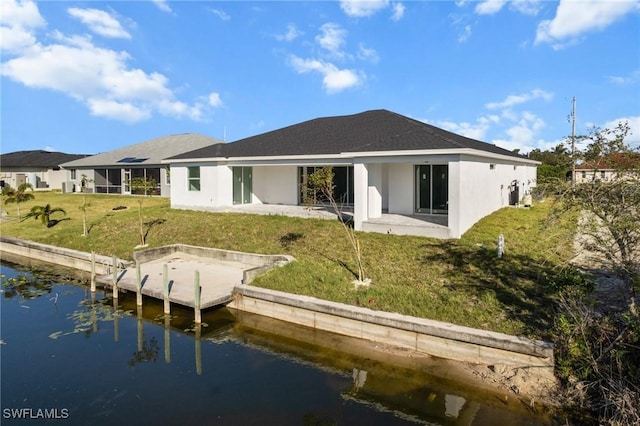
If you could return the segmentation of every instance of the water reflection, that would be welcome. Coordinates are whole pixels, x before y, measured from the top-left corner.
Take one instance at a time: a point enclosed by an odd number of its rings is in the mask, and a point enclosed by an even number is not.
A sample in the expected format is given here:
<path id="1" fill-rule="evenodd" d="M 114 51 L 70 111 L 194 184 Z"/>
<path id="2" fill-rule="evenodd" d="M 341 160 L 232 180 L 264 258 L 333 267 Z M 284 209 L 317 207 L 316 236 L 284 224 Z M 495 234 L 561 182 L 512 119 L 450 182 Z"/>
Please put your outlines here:
<path id="1" fill-rule="evenodd" d="M 94 419 L 89 423 L 111 425 L 116 418 L 129 418 L 143 410 L 146 423 L 178 424 L 188 419 L 193 423 L 247 424 L 262 419 L 264 424 L 397 424 L 414 423 L 448 425 L 500 424 L 545 424 L 547 419 L 516 401 L 506 401 L 499 395 L 460 383 L 451 364 L 428 358 L 418 358 L 387 348 L 250 314 L 225 309 L 203 312 L 202 324 L 194 324 L 192 310 L 173 307 L 171 316 L 163 314 L 163 303 L 145 299 L 142 307 L 137 305 L 135 293 L 123 293 L 117 300 L 100 291 L 94 293 L 79 287 L 69 290 L 62 286 L 54 286 L 41 293 L 59 292 L 57 322 L 51 320 L 43 309 L 51 300 L 41 296 L 42 303 L 32 303 L 30 310 L 42 312 L 42 324 L 54 324 L 58 331 L 44 333 L 47 341 L 24 340 L 24 344 L 35 345 L 48 357 L 23 362 L 16 350 L 22 336 L 37 334 L 34 322 L 20 323 L 27 328 L 8 332 L 9 345 L 3 345 L 3 406 L 24 404 L 23 399 L 36 404 L 63 405 L 73 401 L 72 414 Z M 29 379 L 10 370 L 18 361 L 26 371 L 42 371 Z M 2 309 L 2 323 L 12 323 L 6 315 L 19 315 L 19 309 Z M 70 357 L 68 367 L 61 367 L 65 357 Z M 162 349 L 165 363 L 157 361 Z M 158 388 L 172 390 L 159 394 Z M 153 407 L 167 408 L 156 413 Z M 81 297 L 75 300 L 71 297 L 74 292 Z M 103 372 L 95 373 L 98 364 Z M 86 393 L 84 401 L 78 392 Z"/>

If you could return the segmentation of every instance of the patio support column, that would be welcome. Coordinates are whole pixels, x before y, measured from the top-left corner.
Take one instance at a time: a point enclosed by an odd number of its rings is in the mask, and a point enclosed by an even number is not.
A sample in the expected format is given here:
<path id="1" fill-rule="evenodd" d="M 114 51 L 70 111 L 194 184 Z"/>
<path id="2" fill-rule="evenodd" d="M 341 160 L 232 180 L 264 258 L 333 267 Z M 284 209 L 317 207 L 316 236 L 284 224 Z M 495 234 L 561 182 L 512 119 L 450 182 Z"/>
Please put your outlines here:
<path id="1" fill-rule="evenodd" d="M 382 164 L 377 163 L 375 164 L 368 164 L 368 218 L 380 218 L 382 215 L 382 187 L 383 183 L 382 174 Z"/>
<path id="2" fill-rule="evenodd" d="M 360 163 L 354 163 L 354 230 L 362 230 L 364 221 L 368 220 L 368 168 L 366 164 Z"/>
<path id="3" fill-rule="evenodd" d="M 461 236 L 460 228 L 461 218 L 461 214 L 464 214 L 464 208 L 472 206 L 465 206 L 462 197 L 461 162 L 459 161 L 450 161 L 448 164 L 448 177 L 449 181 L 448 186 L 448 225 L 451 238 L 460 238 Z"/>

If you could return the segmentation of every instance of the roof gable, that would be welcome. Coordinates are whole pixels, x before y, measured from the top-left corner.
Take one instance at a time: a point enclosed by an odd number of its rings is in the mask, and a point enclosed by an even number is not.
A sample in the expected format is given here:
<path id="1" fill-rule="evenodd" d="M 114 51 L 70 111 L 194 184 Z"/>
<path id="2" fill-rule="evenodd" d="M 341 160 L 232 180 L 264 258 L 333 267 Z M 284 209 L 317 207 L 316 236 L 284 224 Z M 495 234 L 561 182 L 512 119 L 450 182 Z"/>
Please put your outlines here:
<path id="1" fill-rule="evenodd" d="M 356 153 L 415 150 L 458 149 L 464 148 L 473 149 L 504 155 L 523 158 L 519 155 L 491 144 L 468 138 L 386 110 L 374 110 L 352 115 L 328 117 L 314 119 L 226 144 L 206 147 L 172 157 L 172 159 L 186 159 L 232 157 L 287 156 L 306 155 L 334 155 L 344 153 Z"/>

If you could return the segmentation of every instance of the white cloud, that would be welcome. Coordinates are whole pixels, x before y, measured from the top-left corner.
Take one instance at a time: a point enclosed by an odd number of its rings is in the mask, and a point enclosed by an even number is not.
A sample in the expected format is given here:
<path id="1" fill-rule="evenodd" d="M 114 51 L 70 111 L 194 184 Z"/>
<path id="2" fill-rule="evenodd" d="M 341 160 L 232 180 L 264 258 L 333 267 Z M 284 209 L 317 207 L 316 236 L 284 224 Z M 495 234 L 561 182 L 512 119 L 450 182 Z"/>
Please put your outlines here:
<path id="1" fill-rule="evenodd" d="M 506 2 L 506 0 L 486 0 L 477 4 L 475 8 L 475 12 L 480 15 L 492 15 L 498 13 L 502 9 Z"/>
<path id="2" fill-rule="evenodd" d="M 165 0 L 152 0 L 152 1 L 158 8 L 159 9 L 164 12 L 170 13 L 173 11 L 172 10 Z"/>
<path id="3" fill-rule="evenodd" d="M 531 92 L 522 94 L 512 95 L 507 96 L 504 101 L 496 102 L 491 102 L 486 104 L 485 107 L 489 109 L 507 109 L 513 106 L 531 101 L 537 99 L 542 99 L 546 101 L 550 101 L 553 97 L 553 93 L 548 92 L 541 89 L 533 89 Z"/>
<path id="4" fill-rule="evenodd" d="M 531 112 L 525 111 L 517 115 L 516 123 L 507 129 L 505 132 L 509 139 L 496 139 L 491 142 L 498 146 L 510 150 L 519 149 L 523 153 L 528 152 L 542 144 L 542 140 L 536 139 L 536 137 L 545 126 L 544 120 Z"/>
<path id="5" fill-rule="evenodd" d="M 489 116 L 481 117 L 474 123 L 464 122 L 458 123 L 450 121 L 435 121 L 431 124 L 463 136 L 478 140 L 484 140 L 486 133 L 490 130 L 491 126 L 500 122 L 500 117 L 496 115 L 491 115 Z M 425 122 L 430 122 L 427 120 L 421 120 Z"/>
<path id="6" fill-rule="evenodd" d="M 316 42 L 323 48 L 329 52 L 334 56 L 339 57 L 344 57 L 344 53 L 341 48 L 346 44 L 347 31 L 337 24 L 329 22 L 322 25 L 320 28 L 321 33 L 315 37 Z"/>
<path id="7" fill-rule="evenodd" d="M 208 9 L 206 9 L 215 15 L 220 19 L 224 21 L 227 21 L 231 19 L 231 18 L 232 17 L 222 10 L 218 9 L 210 8 Z"/>
<path id="8" fill-rule="evenodd" d="M 630 73 L 629 75 L 625 76 L 608 76 L 606 77 L 608 81 L 614 84 L 621 85 L 632 84 L 640 79 L 640 69 Z"/>
<path id="9" fill-rule="evenodd" d="M 621 117 L 608 121 L 599 127 L 603 129 L 608 129 L 612 130 L 616 128 L 619 123 L 623 123 L 627 122 L 630 128 L 630 132 L 625 139 L 626 143 L 637 149 L 640 148 L 640 115 L 636 116 L 629 116 Z"/>
<path id="10" fill-rule="evenodd" d="M 466 25 L 463 30 L 461 34 L 458 37 L 458 41 L 459 43 L 463 43 L 467 41 L 471 35 L 472 34 L 471 27 L 470 25 Z"/>
<path id="11" fill-rule="evenodd" d="M 26 1 L 18 3 L 14 0 L 2 0 L 0 4 L 2 8 L 2 12 L 0 15 L 0 50 L 6 53 L 18 53 L 27 47 L 36 43 L 36 39 L 32 32 L 38 29 L 46 26 L 46 22 L 41 16 L 37 7 L 33 1 Z"/>
<path id="12" fill-rule="evenodd" d="M 556 50 L 576 42 L 578 37 L 586 33 L 606 28 L 625 15 L 638 12 L 640 8 L 640 3 L 628 1 L 579 1 L 561 0 L 558 6 L 555 17 L 551 20 L 545 20 L 539 23 L 536 36 L 535 43 L 551 43 Z"/>
<path id="13" fill-rule="evenodd" d="M 402 19 L 404 15 L 405 10 L 405 6 L 401 3 L 395 3 L 392 5 L 393 13 L 391 19 L 396 22 Z"/>
<path id="14" fill-rule="evenodd" d="M 96 9 L 91 9 L 69 8 L 68 12 L 72 17 L 76 18 L 89 27 L 94 33 L 111 38 L 123 38 L 130 39 L 131 37 L 129 33 L 121 26 L 120 22 L 107 12 Z"/>
<path id="15" fill-rule="evenodd" d="M 365 76 L 357 71 L 346 69 L 340 69 L 333 64 L 315 59 L 303 59 L 291 54 L 289 59 L 290 65 L 300 74 L 312 71 L 320 73 L 323 77 L 323 87 L 327 93 L 336 93 L 349 88 L 357 86 L 363 83 Z"/>
<path id="16" fill-rule="evenodd" d="M 380 58 L 378 54 L 375 49 L 368 48 L 363 45 L 365 44 L 360 43 L 359 46 L 358 54 L 358 58 L 362 60 L 366 60 L 372 63 L 378 63 Z"/>
<path id="17" fill-rule="evenodd" d="M 274 35 L 274 38 L 279 41 L 285 41 L 289 42 L 294 40 L 298 37 L 303 34 L 302 32 L 298 30 L 296 26 L 293 24 L 288 24 L 287 27 L 287 32 L 283 34 L 278 34 Z"/>
<path id="18" fill-rule="evenodd" d="M 219 107 L 223 105 L 223 103 L 219 94 L 220 93 L 213 92 L 209 94 L 208 99 L 210 106 L 215 107 Z"/>
<path id="19" fill-rule="evenodd" d="M 388 0 L 340 0 L 340 8 L 350 17 L 366 17 L 371 16 L 388 6 L 389 2 Z"/>
<path id="20" fill-rule="evenodd" d="M 128 102 L 120 102 L 116 100 L 102 99 L 88 99 L 87 104 L 89 107 L 92 115 L 96 116 L 105 117 L 128 123 L 133 123 L 147 119 L 151 116 L 151 112 L 146 108 L 136 106 Z"/>
<path id="21" fill-rule="evenodd" d="M 30 16 L 32 18 L 12 21 L 24 26 L 17 29 L 18 33 L 25 32 L 35 41 L 26 46 L 13 45 L 15 56 L 3 62 L 0 66 L 0 74 L 33 89 L 46 89 L 60 92 L 84 104 L 93 115 L 131 123 L 149 118 L 155 112 L 177 118 L 185 117 L 195 120 L 201 119 L 207 106 L 197 102 L 190 105 L 175 99 L 175 95 L 166 77 L 158 72 L 148 72 L 128 66 L 130 55 L 124 51 L 116 51 L 94 45 L 90 36 L 66 36 L 55 30 L 47 35 L 54 41 L 50 44 L 38 42 L 33 31 L 45 24 L 44 19 L 33 19 L 39 16 L 37 8 L 19 16 Z M 16 27 L 5 26 L 3 32 L 15 33 Z M 27 41 L 30 37 L 22 37 L 22 41 Z"/>
<path id="22" fill-rule="evenodd" d="M 541 2 L 538 0 L 512 0 L 509 4 L 509 8 L 518 12 L 522 14 L 534 16 L 537 15 L 541 8 Z"/>

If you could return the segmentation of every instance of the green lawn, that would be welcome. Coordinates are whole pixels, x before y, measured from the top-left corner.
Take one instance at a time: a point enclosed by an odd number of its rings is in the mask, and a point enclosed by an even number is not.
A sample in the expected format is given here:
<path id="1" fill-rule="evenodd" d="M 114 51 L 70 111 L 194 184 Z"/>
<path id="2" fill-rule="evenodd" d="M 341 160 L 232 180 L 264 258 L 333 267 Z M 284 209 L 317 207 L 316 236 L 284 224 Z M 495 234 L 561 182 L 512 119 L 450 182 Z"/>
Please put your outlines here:
<path id="1" fill-rule="evenodd" d="M 143 218 L 145 222 L 155 222 L 148 231 L 147 241 L 151 247 L 179 243 L 267 254 L 292 254 L 298 261 L 257 278 L 253 285 L 377 309 L 536 338 L 549 338 L 555 291 L 547 282 L 561 271 L 571 253 L 571 243 L 575 225 L 573 218 L 552 225 L 546 221 L 550 206 L 540 202 L 530 209 L 505 208 L 480 221 L 459 240 L 445 241 L 427 238 L 367 233 L 359 233 L 366 276 L 372 279 L 371 287 L 356 290 L 351 282 L 354 278 L 355 262 L 343 230 L 338 221 L 238 214 L 196 212 L 169 209 L 169 199 L 143 198 Z M 49 204 L 66 209 L 66 217 L 55 215 L 54 219 L 64 219 L 50 229 L 33 219 L 17 221 L 15 204 L 1 206 L 9 214 L 1 224 L 1 234 L 45 243 L 129 259 L 138 242 L 138 197 L 87 194 L 89 235 L 82 237 L 82 195 L 38 192 L 35 199 L 20 205 L 22 216 L 33 206 Z M 496 257 L 497 237 L 503 233 L 507 249 L 502 259 Z M 117 211 L 111 210 L 119 205 L 129 208 Z"/>

